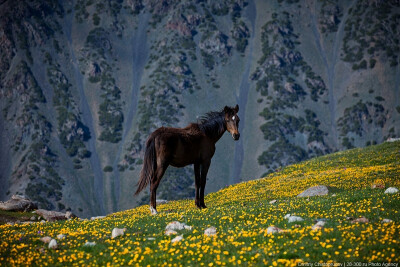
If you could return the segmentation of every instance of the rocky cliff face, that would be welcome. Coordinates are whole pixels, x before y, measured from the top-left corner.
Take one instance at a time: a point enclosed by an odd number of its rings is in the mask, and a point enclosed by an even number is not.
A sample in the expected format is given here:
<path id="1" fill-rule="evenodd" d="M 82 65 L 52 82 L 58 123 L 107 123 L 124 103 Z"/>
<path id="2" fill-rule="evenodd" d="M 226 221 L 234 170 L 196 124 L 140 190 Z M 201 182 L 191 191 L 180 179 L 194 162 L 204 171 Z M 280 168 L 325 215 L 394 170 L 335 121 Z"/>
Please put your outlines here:
<path id="1" fill-rule="evenodd" d="M 399 64 L 400 8 L 398 1 L 267 1 L 224 0 L 220 1 L 127 0 L 115 1 L 79 0 L 62 3 L 58 1 L 1 1 L 0 42 L 0 119 L 1 150 L 0 155 L 0 198 L 5 199 L 16 193 L 27 195 L 42 207 L 72 211 L 80 216 L 97 215 L 128 208 L 148 201 L 147 193 L 134 199 L 133 194 L 142 162 L 144 143 L 150 132 L 160 126 L 184 126 L 206 112 L 239 103 L 241 120 L 241 140 L 235 144 L 228 135 L 218 143 L 207 185 L 208 193 L 232 183 L 255 178 L 288 164 L 330 152 L 382 142 L 387 138 L 400 136 L 400 68 Z M 192 167 L 180 169 L 169 168 L 160 186 L 159 197 L 165 199 L 189 198 L 194 196 Z"/>

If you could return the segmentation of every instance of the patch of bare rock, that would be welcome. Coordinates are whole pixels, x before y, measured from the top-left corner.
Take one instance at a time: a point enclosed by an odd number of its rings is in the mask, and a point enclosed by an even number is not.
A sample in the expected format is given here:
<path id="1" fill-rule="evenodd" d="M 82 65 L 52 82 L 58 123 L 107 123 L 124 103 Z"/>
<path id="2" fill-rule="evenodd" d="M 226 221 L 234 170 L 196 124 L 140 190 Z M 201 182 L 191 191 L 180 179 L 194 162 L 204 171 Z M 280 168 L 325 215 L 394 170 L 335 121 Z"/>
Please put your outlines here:
<path id="1" fill-rule="evenodd" d="M 53 221 L 66 220 L 74 218 L 78 217 L 72 213 L 68 211 L 66 213 L 54 211 L 50 211 L 42 209 L 39 209 L 34 212 L 44 218 L 47 221 Z"/>
<path id="2" fill-rule="evenodd" d="M 304 197 L 321 196 L 328 195 L 329 191 L 328 187 L 324 185 L 317 185 L 319 186 L 314 186 L 307 189 L 298 195 L 296 196 L 299 197 Z"/>

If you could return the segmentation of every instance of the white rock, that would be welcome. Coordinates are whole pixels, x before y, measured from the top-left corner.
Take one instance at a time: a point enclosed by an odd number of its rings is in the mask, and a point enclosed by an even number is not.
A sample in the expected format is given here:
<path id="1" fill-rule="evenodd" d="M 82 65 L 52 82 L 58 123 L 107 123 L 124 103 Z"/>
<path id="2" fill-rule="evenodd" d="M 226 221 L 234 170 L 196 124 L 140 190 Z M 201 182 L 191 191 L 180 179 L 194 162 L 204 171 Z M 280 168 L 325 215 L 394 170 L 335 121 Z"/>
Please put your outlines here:
<path id="1" fill-rule="evenodd" d="M 50 242 L 48 247 L 50 248 L 48 249 L 57 249 L 58 245 L 56 240 L 54 239 L 53 238 Z"/>
<path id="2" fill-rule="evenodd" d="M 84 245 L 84 246 L 88 246 L 91 247 L 96 245 L 96 242 L 95 241 L 91 242 L 87 241 Z"/>
<path id="3" fill-rule="evenodd" d="M 383 223 L 389 223 L 394 222 L 390 219 L 384 219 L 380 222 Z"/>
<path id="4" fill-rule="evenodd" d="M 267 234 L 269 234 L 278 233 L 282 231 L 283 230 L 275 226 L 269 226 L 267 229 Z"/>
<path id="5" fill-rule="evenodd" d="M 288 223 L 303 221 L 304 221 L 304 219 L 298 216 L 290 216 L 288 219 Z"/>
<path id="6" fill-rule="evenodd" d="M 315 230 L 320 230 L 324 227 L 325 223 L 325 221 L 319 221 L 314 225 L 312 226 L 312 230 L 317 231 Z"/>
<path id="7" fill-rule="evenodd" d="M 395 187 L 390 187 L 386 189 L 384 193 L 387 194 L 392 194 L 397 193 L 400 191 Z"/>
<path id="8" fill-rule="evenodd" d="M 90 220 L 94 220 L 101 219 L 105 218 L 107 216 L 97 216 L 95 217 L 91 217 Z"/>
<path id="9" fill-rule="evenodd" d="M 209 236 L 216 235 L 217 232 L 215 227 L 212 226 L 212 227 L 207 228 L 204 232 L 205 235 Z"/>
<path id="10" fill-rule="evenodd" d="M 153 237 L 150 237 L 146 239 L 150 240 L 155 240 L 155 238 Z"/>
<path id="11" fill-rule="evenodd" d="M 277 200 L 275 198 L 273 201 L 272 199 L 269 203 L 269 204 L 273 204 L 277 202 Z"/>
<path id="12" fill-rule="evenodd" d="M 51 243 L 49 242 L 53 239 L 51 237 L 47 236 L 40 238 L 40 242 L 41 241 L 45 243 Z"/>
<path id="13" fill-rule="evenodd" d="M 168 230 L 184 230 L 184 229 L 188 230 L 192 230 L 192 226 L 189 226 L 184 223 L 181 223 L 177 221 L 176 221 L 169 223 L 166 227 L 165 229 Z"/>
<path id="14" fill-rule="evenodd" d="M 284 219 L 288 219 L 289 224 L 290 223 L 299 221 L 303 221 L 304 219 L 298 216 L 294 216 L 290 214 L 286 214 L 284 217 Z"/>
<path id="15" fill-rule="evenodd" d="M 119 228 L 115 228 L 112 230 L 112 234 L 111 238 L 113 239 L 119 236 L 123 236 L 125 231 L 126 231 L 126 228 L 121 229 Z"/>
<path id="16" fill-rule="evenodd" d="M 30 219 L 30 221 L 36 221 L 36 217 L 34 216 L 33 215 Z"/>
<path id="17" fill-rule="evenodd" d="M 181 234 L 180 236 L 176 236 L 175 238 L 171 240 L 171 243 L 175 243 L 180 241 L 184 238 L 183 237 Z"/>
<path id="18" fill-rule="evenodd" d="M 59 234 L 58 236 L 57 234 L 57 239 L 59 239 L 60 240 L 65 238 L 66 236 L 63 234 Z"/>
<path id="19" fill-rule="evenodd" d="M 169 229 L 165 231 L 165 235 L 169 235 L 167 236 L 171 235 L 175 235 L 178 234 L 175 230 L 171 230 Z"/>

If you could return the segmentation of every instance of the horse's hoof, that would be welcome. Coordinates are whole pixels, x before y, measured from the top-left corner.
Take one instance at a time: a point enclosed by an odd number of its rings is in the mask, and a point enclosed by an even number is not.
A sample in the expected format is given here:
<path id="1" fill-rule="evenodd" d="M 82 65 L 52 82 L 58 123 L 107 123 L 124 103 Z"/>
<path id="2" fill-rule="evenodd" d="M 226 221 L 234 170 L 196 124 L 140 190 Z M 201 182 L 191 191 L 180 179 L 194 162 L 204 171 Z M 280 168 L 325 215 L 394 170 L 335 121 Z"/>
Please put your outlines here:
<path id="1" fill-rule="evenodd" d="M 156 209 L 152 207 L 150 207 L 151 214 L 153 215 L 157 215 L 158 213 Z"/>
<path id="2" fill-rule="evenodd" d="M 204 209 L 208 207 L 204 204 L 203 205 L 202 203 L 201 208 L 205 208 Z"/>

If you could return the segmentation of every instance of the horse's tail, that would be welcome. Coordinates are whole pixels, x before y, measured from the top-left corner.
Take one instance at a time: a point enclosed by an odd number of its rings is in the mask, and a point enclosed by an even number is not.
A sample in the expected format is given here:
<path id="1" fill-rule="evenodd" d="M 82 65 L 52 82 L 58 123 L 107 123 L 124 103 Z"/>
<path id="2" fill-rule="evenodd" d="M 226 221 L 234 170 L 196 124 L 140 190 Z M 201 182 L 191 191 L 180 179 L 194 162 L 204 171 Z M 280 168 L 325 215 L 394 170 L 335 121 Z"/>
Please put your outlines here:
<path id="1" fill-rule="evenodd" d="M 144 156 L 144 160 L 142 169 L 140 173 L 140 179 L 138 183 L 137 184 L 138 187 L 136 193 L 135 191 L 135 195 L 139 194 L 149 183 L 151 179 L 154 175 L 156 170 L 156 162 L 155 143 L 155 139 L 154 137 L 150 137 L 147 141 L 146 143 L 146 147 Z"/>

